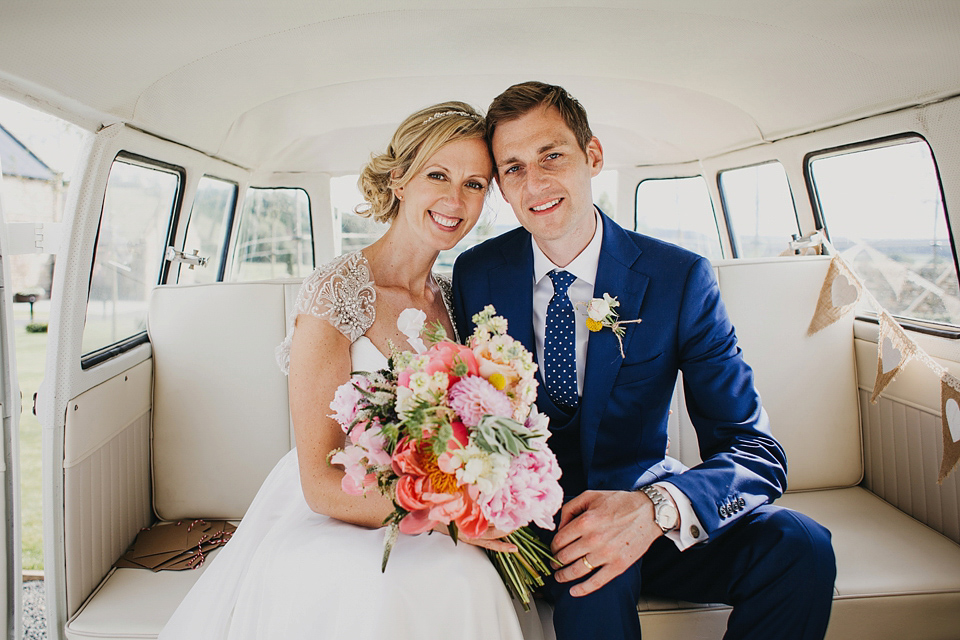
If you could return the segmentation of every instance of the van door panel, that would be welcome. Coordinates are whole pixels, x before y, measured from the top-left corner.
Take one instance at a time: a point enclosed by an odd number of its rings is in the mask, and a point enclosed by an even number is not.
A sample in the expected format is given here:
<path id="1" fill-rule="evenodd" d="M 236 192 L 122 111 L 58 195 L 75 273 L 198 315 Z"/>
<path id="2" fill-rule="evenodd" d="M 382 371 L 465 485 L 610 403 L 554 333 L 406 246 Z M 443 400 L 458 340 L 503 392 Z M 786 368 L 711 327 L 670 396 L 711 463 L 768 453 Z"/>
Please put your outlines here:
<path id="1" fill-rule="evenodd" d="M 960 473 L 953 473 L 941 485 L 937 484 L 942 452 L 942 435 L 939 378 L 926 366 L 916 361 L 910 361 L 884 391 L 875 405 L 870 402 L 876 376 L 878 346 L 876 340 L 877 326 L 863 321 L 857 321 L 855 346 L 856 352 L 864 445 L 864 486 L 918 520 L 960 544 Z M 955 341 L 912 333 L 912 337 L 940 364 L 955 374 L 960 371 L 960 363 L 937 357 L 938 353 L 956 350 Z"/>
<path id="2" fill-rule="evenodd" d="M 71 616 L 107 573 L 116 559 L 126 550 L 140 529 L 151 524 L 149 445 L 150 439 L 152 377 L 152 360 L 147 360 L 72 399 L 67 408 L 64 439 L 64 529 L 65 534 L 67 610 Z"/>

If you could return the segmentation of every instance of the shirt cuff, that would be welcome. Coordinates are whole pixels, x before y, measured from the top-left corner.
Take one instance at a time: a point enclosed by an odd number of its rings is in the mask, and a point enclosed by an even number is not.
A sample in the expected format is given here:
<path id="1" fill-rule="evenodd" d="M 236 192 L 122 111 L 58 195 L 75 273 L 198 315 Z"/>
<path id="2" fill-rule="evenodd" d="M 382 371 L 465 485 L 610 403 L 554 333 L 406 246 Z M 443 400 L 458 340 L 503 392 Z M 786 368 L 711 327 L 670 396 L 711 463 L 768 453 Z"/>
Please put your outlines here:
<path id="1" fill-rule="evenodd" d="M 665 533 L 666 537 L 673 541 L 679 550 L 682 551 L 696 544 L 706 541 L 709 537 L 698 518 L 689 499 L 680 489 L 668 482 L 660 482 L 653 485 L 667 493 L 673 500 L 678 510 L 679 516 L 679 525 L 674 529 Z"/>

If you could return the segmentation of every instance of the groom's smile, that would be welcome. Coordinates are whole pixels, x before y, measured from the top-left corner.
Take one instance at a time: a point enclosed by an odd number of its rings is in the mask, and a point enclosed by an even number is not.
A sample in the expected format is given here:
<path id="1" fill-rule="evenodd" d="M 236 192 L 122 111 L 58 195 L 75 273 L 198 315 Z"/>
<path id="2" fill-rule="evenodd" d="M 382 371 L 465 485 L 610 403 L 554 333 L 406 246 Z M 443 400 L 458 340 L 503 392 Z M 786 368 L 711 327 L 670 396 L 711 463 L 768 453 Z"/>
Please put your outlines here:
<path id="1" fill-rule="evenodd" d="M 530 208 L 535 214 L 551 212 L 562 202 L 563 198 L 558 198 L 549 201 L 545 203 L 531 207 Z"/>

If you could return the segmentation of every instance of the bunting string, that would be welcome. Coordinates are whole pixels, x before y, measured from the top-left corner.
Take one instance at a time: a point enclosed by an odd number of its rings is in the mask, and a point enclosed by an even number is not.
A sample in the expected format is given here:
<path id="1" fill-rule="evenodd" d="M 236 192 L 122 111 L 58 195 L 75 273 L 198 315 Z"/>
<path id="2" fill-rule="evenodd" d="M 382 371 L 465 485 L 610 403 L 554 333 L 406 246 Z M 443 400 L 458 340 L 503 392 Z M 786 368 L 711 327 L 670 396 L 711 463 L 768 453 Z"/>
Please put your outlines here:
<path id="1" fill-rule="evenodd" d="M 939 485 L 954 471 L 960 462 L 960 379 L 952 375 L 920 347 L 894 318 L 869 291 L 857 275 L 826 238 L 821 241 L 832 257 L 807 334 L 812 335 L 835 322 L 854 309 L 859 301 L 863 300 L 875 310 L 879 319 L 878 351 L 876 380 L 870 401 L 875 404 L 884 390 L 912 359 L 926 366 L 941 379 L 941 407 L 943 442 L 943 454 L 938 480 Z"/>

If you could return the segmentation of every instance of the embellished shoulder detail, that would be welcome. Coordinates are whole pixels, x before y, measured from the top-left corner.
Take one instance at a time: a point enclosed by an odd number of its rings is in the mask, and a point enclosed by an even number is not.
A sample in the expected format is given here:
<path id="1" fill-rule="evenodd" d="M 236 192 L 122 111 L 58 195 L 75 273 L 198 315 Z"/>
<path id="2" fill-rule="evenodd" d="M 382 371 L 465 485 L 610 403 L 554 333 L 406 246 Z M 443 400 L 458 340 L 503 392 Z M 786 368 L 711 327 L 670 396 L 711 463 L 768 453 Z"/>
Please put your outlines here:
<path id="1" fill-rule="evenodd" d="M 453 340 L 459 344 L 461 340 L 457 330 L 457 324 L 454 317 L 453 310 L 453 299 L 452 280 L 450 276 L 443 274 L 433 273 L 434 278 L 440 289 L 443 299 L 445 308 L 454 331 Z"/>
<path id="2" fill-rule="evenodd" d="M 277 349 L 276 353 L 279 366 L 284 373 L 289 373 L 289 359 L 296 318 L 302 314 L 326 319 L 352 342 L 364 334 L 374 322 L 376 293 L 369 264 L 359 250 L 340 257 L 318 268 L 303 281 L 293 309 L 288 317 L 286 338 Z"/>

